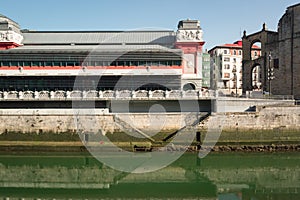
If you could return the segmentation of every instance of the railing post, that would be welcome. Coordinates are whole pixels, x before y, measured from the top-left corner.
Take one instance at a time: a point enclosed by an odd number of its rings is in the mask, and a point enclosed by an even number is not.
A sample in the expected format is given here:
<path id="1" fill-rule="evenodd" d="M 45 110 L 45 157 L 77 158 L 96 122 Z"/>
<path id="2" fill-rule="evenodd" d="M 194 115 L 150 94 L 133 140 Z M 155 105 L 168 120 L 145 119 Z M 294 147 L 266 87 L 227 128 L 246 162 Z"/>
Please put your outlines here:
<path id="1" fill-rule="evenodd" d="M 69 99 L 71 98 L 71 93 L 72 92 L 68 91 L 66 93 L 66 98 Z"/>
<path id="2" fill-rule="evenodd" d="M 131 98 L 136 98 L 136 91 L 131 91 Z"/>
<path id="3" fill-rule="evenodd" d="M 148 91 L 148 96 L 150 100 L 153 96 L 153 91 L 149 90 L 151 91 Z"/>
<path id="4" fill-rule="evenodd" d="M 50 99 L 54 99 L 55 95 L 55 92 L 54 91 L 50 91 Z"/>
<path id="5" fill-rule="evenodd" d="M 170 91 L 166 90 L 165 93 L 165 97 L 166 99 L 169 98 Z"/>
<path id="6" fill-rule="evenodd" d="M 24 99 L 24 93 L 21 91 L 19 91 L 18 94 L 18 99 Z"/>
<path id="7" fill-rule="evenodd" d="M 39 93 L 40 92 L 36 91 L 34 93 L 34 99 L 39 99 Z"/>
<path id="8" fill-rule="evenodd" d="M 198 98 L 201 98 L 203 95 L 201 90 L 199 90 L 198 93 Z"/>
<path id="9" fill-rule="evenodd" d="M 8 97 L 8 92 L 5 91 L 3 94 L 3 99 L 7 99 Z"/>
<path id="10" fill-rule="evenodd" d="M 87 98 L 87 91 L 83 90 L 85 91 L 82 91 L 82 97 L 80 98 L 85 99 Z"/>
<path id="11" fill-rule="evenodd" d="M 103 98 L 103 92 L 101 91 L 98 92 L 98 97 L 101 98 Z"/>
<path id="12" fill-rule="evenodd" d="M 114 96 L 117 98 L 115 99 L 119 98 L 120 94 L 120 92 L 121 91 L 117 90 L 115 91 L 114 92 Z"/>

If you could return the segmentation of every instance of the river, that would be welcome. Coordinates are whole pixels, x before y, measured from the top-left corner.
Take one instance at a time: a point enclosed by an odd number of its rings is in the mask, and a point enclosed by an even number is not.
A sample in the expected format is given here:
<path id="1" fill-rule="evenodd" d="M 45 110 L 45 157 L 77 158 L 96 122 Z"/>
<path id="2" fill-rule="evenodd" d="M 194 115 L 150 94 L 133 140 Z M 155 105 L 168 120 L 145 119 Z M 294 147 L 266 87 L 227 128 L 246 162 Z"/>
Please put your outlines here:
<path id="1" fill-rule="evenodd" d="M 0 155 L 0 199 L 107 199 L 199 199 L 242 200 L 289 199 L 300 199 L 300 160 L 299 153 L 238 153 L 229 152 L 225 153 L 212 153 L 201 160 L 196 153 L 186 153 L 176 161 L 167 167 L 150 173 L 133 174 L 114 170 L 104 165 L 87 153 L 14 153 Z"/>

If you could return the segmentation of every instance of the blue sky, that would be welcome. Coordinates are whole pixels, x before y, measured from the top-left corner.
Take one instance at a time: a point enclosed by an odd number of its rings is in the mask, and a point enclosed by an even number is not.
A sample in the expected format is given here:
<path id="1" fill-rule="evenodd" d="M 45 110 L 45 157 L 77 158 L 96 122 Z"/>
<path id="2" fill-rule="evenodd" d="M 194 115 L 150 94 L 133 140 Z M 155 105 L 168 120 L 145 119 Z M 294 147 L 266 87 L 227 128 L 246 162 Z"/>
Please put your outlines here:
<path id="1" fill-rule="evenodd" d="M 205 48 L 210 49 L 216 45 L 233 42 L 241 38 L 241 33 L 246 29 L 248 33 L 252 33 L 260 30 L 264 21 L 270 30 L 276 30 L 278 21 L 285 11 L 288 6 L 300 3 L 296 0 L 253 0 L 249 1 L 243 0 L 211 0 L 207 1 L 199 0 L 108 0 L 0 0 L 0 13 L 3 14 L 19 23 L 23 29 L 40 30 L 127 30 L 151 28 L 158 29 L 167 29 L 176 30 L 178 21 L 182 19 L 199 19 L 204 32 Z"/>

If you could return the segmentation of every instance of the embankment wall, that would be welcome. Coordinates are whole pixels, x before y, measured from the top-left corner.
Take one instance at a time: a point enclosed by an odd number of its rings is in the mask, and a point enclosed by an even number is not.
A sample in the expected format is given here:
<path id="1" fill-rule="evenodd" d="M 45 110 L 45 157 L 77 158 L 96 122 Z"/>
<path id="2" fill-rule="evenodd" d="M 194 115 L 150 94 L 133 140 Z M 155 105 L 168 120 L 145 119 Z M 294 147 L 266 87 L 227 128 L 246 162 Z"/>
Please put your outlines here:
<path id="1" fill-rule="evenodd" d="M 207 119 L 196 126 L 197 130 L 201 132 L 201 138 L 203 141 L 209 128 L 219 127 L 222 131 L 219 142 L 288 142 L 299 143 L 300 139 L 300 107 L 292 106 L 290 107 L 266 107 L 257 112 L 214 113 Z M 28 134 L 35 134 L 38 141 L 38 137 L 47 134 L 46 140 L 51 140 L 52 134 L 58 139 L 60 134 L 69 135 L 67 134 L 76 135 L 76 130 L 82 128 L 87 132 L 118 133 L 123 132 L 122 126 L 115 122 L 115 116 L 109 113 L 104 109 L 97 109 L 94 114 L 91 112 L 75 114 L 73 110 L 30 109 L 22 110 L 9 109 L 0 111 L 0 140 L 20 140 L 16 133 L 21 134 L 23 139 Z M 176 113 L 162 113 L 150 114 L 136 113 L 134 114 L 117 114 L 116 116 L 132 126 L 152 136 L 159 132 L 166 134 L 174 132 L 193 120 L 188 114 Z M 63 140 L 69 140 L 66 135 Z"/>

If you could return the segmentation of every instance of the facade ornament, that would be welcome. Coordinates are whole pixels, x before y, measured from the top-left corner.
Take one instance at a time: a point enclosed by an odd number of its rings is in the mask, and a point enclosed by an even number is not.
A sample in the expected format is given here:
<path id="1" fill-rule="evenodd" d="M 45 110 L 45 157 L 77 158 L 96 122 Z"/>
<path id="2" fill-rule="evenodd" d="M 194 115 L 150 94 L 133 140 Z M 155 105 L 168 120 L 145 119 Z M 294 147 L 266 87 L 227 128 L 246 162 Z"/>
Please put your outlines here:
<path id="1" fill-rule="evenodd" d="M 0 33 L 0 41 L 4 40 L 5 38 L 5 34 L 1 32 Z"/>
<path id="2" fill-rule="evenodd" d="M 22 44 L 23 38 L 23 36 L 21 34 L 17 33 L 14 31 L 8 30 L 10 31 L 0 31 L 0 42 L 13 42 L 18 44 Z"/>
<path id="3" fill-rule="evenodd" d="M 243 38 L 246 38 L 246 30 L 244 30 L 243 33 Z"/>
<path id="4" fill-rule="evenodd" d="M 266 23 L 263 23 L 263 28 L 262 29 L 263 31 L 267 31 L 268 29 Z"/>
<path id="5" fill-rule="evenodd" d="M 185 41 L 203 41 L 202 38 L 202 30 L 178 30 L 176 36 L 178 42 Z"/>

